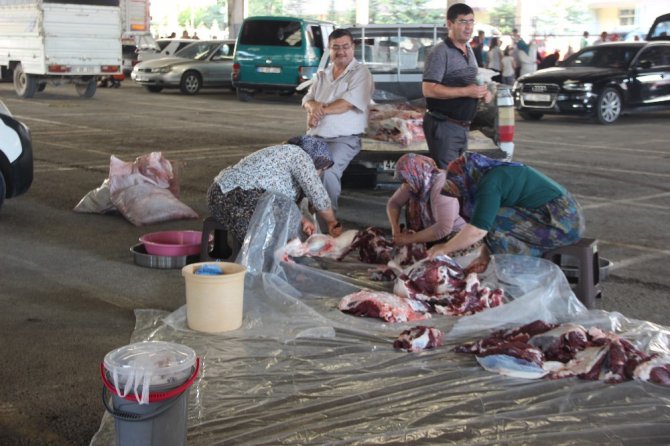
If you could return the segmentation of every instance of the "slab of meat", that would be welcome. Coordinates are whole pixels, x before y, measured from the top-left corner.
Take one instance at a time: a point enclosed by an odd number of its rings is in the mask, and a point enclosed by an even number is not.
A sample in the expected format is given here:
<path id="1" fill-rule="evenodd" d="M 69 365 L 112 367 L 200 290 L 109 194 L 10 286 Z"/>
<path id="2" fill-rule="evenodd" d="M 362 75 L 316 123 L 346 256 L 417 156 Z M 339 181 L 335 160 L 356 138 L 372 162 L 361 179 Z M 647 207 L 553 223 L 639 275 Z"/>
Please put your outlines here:
<path id="1" fill-rule="evenodd" d="M 394 293 L 400 296 L 430 302 L 438 301 L 440 297 L 445 296 L 452 292 L 463 289 L 465 285 L 464 279 L 465 275 L 462 267 L 452 259 L 446 256 L 441 256 L 435 259 L 425 259 L 418 262 L 398 274 L 398 277 L 394 286 Z"/>
<path id="2" fill-rule="evenodd" d="M 425 244 L 421 243 L 400 246 L 400 247 L 394 245 L 391 238 L 387 237 L 383 229 L 376 227 L 369 227 L 359 231 L 350 247 L 350 251 L 358 250 L 358 259 L 365 263 L 386 265 L 389 261 L 393 261 L 397 264 L 403 266 L 411 264 L 426 257 L 427 253 Z"/>
<path id="3" fill-rule="evenodd" d="M 402 298 L 390 293 L 367 290 L 361 290 L 361 291 L 344 296 L 337 307 L 343 312 L 359 316 L 378 318 L 382 319 L 388 322 L 407 322 L 419 320 L 423 320 L 431 318 L 429 306 L 421 302 Z"/>
<path id="4" fill-rule="evenodd" d="M 490 288 L 481 286 L 477 273 L 472 273 L 466 276 L 462 267 L 454 260 L 446 256 L 441 256 L 434 259 L 425 259 L 415 264 L 398 274 L 394 288 L 394 293 L 400 296 L 423 301 L 431 304 L 435 312 L 443 315 L 458 316 L 473 314 L 484 309 L 502 305 L 504 297 L 504 293 L 502 289 L 491 290 Z"/>
<path id="5" fill-rule="evenodd" d="M 304 243 L 297 238 L 290 241 L 287 245 L 280 249 L 279 254 L 284 261 L 290 261 L 290 257 L 322 257 L 331 258 L 339 260 L 349 252 L 352 243 L 358 232 L 355 230 L 349 230 L 344 232 L 336 238 L 326 234 L 314 234 L 308 238 Z"/>
<path id="6" fill-rule="evenodd" d="M 655 357 L 637 366 L 634 371 L 634 379 L 642 381 L 647 381 L 658 384 L 665 385 L 670 385 L 670 357 L 665 356 L 663 357 Z"/>
<path id="7" fill-rule="evenodd" d="M 410 352 L 417 352 L 438 347 L 442 345 L 443 341 L 443 333 L 438 329 L 432 327 L 422 326 L 417 326 L 410 329 L 403 331 L 394 342 L 394 348 Z"/>
<path id="8" fill-rule="evenodd" d="M 647 354 L 637 348 L 629 341 L 612 332 L 606 332 L 596 328 L 586 329 L 581 325 L 569 323 L 559 325 L 547 324 L 542 321 L 535 321 L 530 324 L 510 330 L 500 330 L 481 340 L 456 347 L 455 351 L 476 354 L 478 361 L 485 369 L 512 376 L 523 378 L 539 378 L 545 376 L 552 379 L 575 377 L 591 380 L 600 380 L 613 384 L 633 379 L 649 381 L 659 384 L 670 385 L 670 357 L 659 357 Z"/>

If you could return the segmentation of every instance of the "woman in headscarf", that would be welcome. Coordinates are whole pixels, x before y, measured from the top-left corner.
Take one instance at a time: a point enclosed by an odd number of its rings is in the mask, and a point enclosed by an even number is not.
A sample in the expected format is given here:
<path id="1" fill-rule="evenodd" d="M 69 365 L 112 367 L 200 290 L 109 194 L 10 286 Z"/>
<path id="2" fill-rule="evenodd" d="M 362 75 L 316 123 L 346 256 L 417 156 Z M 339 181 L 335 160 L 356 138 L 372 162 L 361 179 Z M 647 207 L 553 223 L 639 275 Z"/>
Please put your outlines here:
<path id="1" fill-rule="evenodd" d="M 325 142 L 317 138 L 305 135 L 291 138 L 287 143 L 264 148 L 247 156 L 234 165 L 223 169 L 215 178 L 208 191 L 208 207 L 212 216 L 226 227 L 240 243 L 244 240 L 252 216 L 260 198 L 266 192 L 285 195 L 298 204 L 306 197 L 316 212 L 327 224 L 328 232 L 331 236 L 339 236 L 343 230 L 337 220 L 327 193 L 319 177 L 327 169 L 333 165 L 333 159 Z M 296 231 L 301 230 L 306 235 L 311 235 L 315 230 L 315 225 L 308 219 L 303 217 L 301 221 L 296 223 Z"/>
<path id="2" fill-rule="evenodd" d="M 425 243 L 429 246 L 446 241 L 465 225 L 465 221 L 460 217 L 458 199 L 441 194 L 445 183 L 445 172 L 438 169 L 434 160 L 426 156 L 411 153 L 401 156 L 396 165 L 396 177 L 403 181 L 399 188 L 387 202 L 387 214 L 391 227 L 394 244 L 403 245 L 414 243 Z M 408 231 L 403 231 L 400 222 L 400 213 L 405 207 L 405 219 Z"/>
<path id="3" fill-rule="evenodd" d="M 480 257 L 472 262 L 468 269 L 474 272 L 483 272 L 488 265 L 491 254 L 501 253 L 518 254 L 539 257 L 546 251 L 562 246 L 573 244 L 581 238 L 585 226 L 581 206 L 564 187 L 535 169 L 520 163 L 495 160 L 476 153 L 467 152 L 448 165 L 444 193 L 459 199 L 461 216 L 468 222 L 455 237 L 446 243 L 434 246 L 429 251 L 429 256 L 434 257 L 440 254 L 448 254 L 483 239 L 485 243 L 482 249 Z"/>

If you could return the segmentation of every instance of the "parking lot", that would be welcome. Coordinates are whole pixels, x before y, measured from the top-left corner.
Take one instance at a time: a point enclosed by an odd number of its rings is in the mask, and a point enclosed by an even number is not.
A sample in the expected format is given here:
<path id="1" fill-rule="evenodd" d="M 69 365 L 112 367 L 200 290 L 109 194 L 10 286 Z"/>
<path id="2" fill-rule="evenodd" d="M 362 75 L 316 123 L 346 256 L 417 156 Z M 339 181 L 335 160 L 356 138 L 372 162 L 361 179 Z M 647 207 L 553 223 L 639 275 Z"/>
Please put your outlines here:
<path id="1" fill-rule="evenodd" d="M 203 216 L 207 215 L 205 193 L 217 171 L 255 150 L 304 132 L 305 115 L 300 106 L 300 97 L 258 96 L 250 103 L 238 102 L 233 92 L 225 90 L 206 91 L 191 97 L 172 91 L 152 94 L 126 80 L 120 89 L 100 89 L 90 101 L 79 98 L 72 86 L 50 87 L 30 100 L 18 100 L 10 83 L 0 83 L 0 98 L 18 118 L 32 129 L 36 176 L 28 194 L 6 201 L 0 213 L 2 252 L 0 259 L 0 330 L 3 340 L 0 353 L 6 360 L 0 371 L 0 445 L 86 445 L 97 429 L 104 410 L 100 400 L 99 364 L 106 352 L 130 342 L 137 309 L 175 310 L 185 303 L 183 280 L 178 270 L 156 270 L 135 266 L 129 248 L 146 232 L 171 229 L 201 229 L 201 220 L 177 221 L 137 228 L 118 215 L 77 214 L 71 210 L 87 192 L 99 186 L 107 176 L 110 154 L 126 161 L 153 151 L 161 151 L 168 159 L 181 162 L 181 200 Z M 614 126 L 601 126 L 576 117 L 546 117 L 538 122 L 517 121 L 514 159 L 538 168 L 568 188 L 582 204 L 587 220 L 586 236 L 598 239 L 599 254 L 613 262 L 598 307 L 662 325 L 670 325 L 670 234 L 666 228 L 670 212 L 670 128 L 670 111 L 623 116 Z M 386 226 L 384 207 L 391 190 L 348 189 L 343 192 L 339 214 L 346 226 Z"/>

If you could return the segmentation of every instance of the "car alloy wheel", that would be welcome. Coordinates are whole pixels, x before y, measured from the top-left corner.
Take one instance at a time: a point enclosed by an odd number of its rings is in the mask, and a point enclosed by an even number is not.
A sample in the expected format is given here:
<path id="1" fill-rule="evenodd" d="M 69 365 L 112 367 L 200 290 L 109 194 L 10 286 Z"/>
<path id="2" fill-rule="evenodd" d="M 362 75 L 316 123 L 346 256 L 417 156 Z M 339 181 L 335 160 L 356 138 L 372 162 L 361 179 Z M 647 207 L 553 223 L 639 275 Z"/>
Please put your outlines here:
<path id="1" fill-rule="evenodd" d="M 597 110 L 597 120 L 602 124 L 610 124 L 615 122 L 620 117 L 622 109 L 622 102 L 620 94 L 613 88 L 607 87 L 609 88 L 605 88 L 598 99 Z"/>
<path id="2" fill-rule="evenodd" d="M 200 75 L 195 72 L 191 71 L 184 74 L 181 81 L 180 88 L 182 93 L 192 95 L 197 94 L 201 87 L 202 81 Z"/>

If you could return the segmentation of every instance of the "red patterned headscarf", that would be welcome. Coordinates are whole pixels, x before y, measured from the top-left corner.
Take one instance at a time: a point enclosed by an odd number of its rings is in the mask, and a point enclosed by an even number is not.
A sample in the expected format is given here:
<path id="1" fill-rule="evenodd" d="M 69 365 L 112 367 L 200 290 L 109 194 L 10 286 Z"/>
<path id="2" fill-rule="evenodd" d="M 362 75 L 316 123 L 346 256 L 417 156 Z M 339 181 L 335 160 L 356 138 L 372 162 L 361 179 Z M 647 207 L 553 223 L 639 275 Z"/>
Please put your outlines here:
<path id="1" fill-rule="evenodd" d="M 403 180 L 409 187 L 410 193 L 410 198 L 407 209 L 407 222 L 410 229 L 417 231 L 424 229 L 434 224 L 434 220 L 431 209 L 430 202 L 430 192 L 440 172 L 434 160 L 425 156 L 411 153 L 403 155 L 397 162 L 396 167 L 396 177 Z"/>

